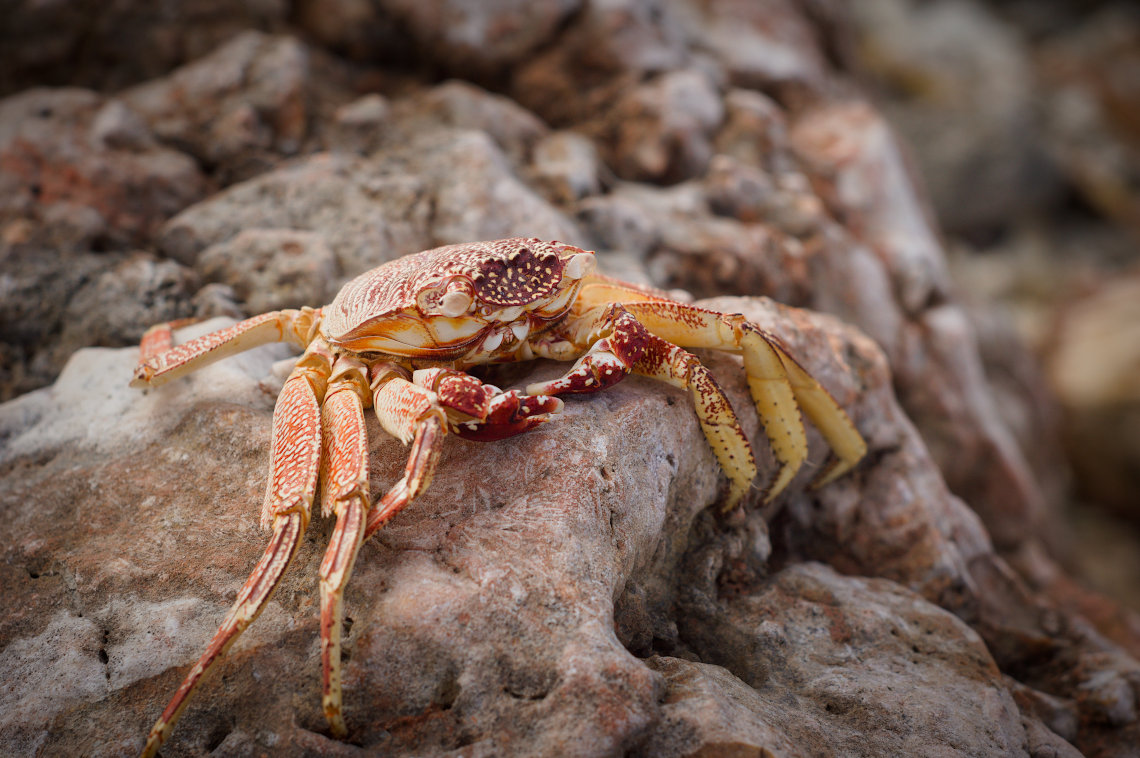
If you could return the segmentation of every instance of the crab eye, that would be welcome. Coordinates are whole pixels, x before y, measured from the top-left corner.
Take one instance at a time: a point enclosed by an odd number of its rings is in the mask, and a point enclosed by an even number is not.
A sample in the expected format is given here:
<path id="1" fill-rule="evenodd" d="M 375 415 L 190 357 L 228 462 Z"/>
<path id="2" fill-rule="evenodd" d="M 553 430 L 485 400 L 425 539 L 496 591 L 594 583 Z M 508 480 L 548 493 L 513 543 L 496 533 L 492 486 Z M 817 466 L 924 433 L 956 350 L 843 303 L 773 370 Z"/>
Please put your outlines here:
<path id="1" fill-rule="evenodd" d="M 572 256 L 567 260 L 563 269 L 563 277 L 575 280 L 583 278 L 594 266 L 595 259 L 593 254 L 588 253 L 579 253 Z"/>
<path id="2" fill-rule="evenodd" d="M 451 289 L 442 296 L 440 303 L 440 309 L 443 315 L 450 317 L 457 317 L 462 315 L 467 312 L 473 301 L 471 294 L 462 289 Z"/>

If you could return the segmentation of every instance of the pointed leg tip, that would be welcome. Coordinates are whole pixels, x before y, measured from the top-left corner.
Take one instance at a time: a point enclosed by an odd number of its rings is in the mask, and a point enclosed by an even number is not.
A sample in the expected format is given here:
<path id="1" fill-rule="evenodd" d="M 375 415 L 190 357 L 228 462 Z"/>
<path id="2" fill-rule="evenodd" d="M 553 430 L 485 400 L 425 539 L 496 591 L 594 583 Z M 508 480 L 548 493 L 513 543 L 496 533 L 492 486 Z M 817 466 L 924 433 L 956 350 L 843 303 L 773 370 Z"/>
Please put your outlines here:
<path id="1" fill-rule="evenodd" d="M 344 739 L 349 734 L 342 714 L 339 707 L 332 709 L 326 705 L 325 710 L 325 715 L 332 735 L 338 739 Z"/>
<path id="2" fill-rule="evenodd" d="M 154 758 L 165 741 L 165 732 L 168 726 L 166 722 L 161 720 L 153 726 L 149 734 L 143 750 L 141 754 L 141 758 Z"/>

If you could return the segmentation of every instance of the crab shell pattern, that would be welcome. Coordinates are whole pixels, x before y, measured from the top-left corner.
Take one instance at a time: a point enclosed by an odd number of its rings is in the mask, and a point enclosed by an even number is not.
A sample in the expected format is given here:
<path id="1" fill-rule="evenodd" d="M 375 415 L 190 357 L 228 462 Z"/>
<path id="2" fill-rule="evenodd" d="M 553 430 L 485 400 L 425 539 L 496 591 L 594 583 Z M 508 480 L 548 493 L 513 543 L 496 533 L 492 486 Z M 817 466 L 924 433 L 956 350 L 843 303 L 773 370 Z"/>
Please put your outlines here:
<path id="1" fill-rule="evenodd" d="M 800 411 L 817 427 L 836 455 L 813 483 L 820 487 L 847 471 L 863 457 L 867 445 L 837 402 L 788 352 L 780 340 L 737 314 L 728 315 L 672 300 L 666 293 L 594 274 L 594 254 L 559 242 L 516 238 L 441 247 L 391 261 L 348 282 L 328 307 L 268 312 L 175 347 L 173 323 L 152 327 L 143 338 L 133 386 L 157 386 L 214 361 L 269 342 L 288 341 L 304 351 L 280 392 L 274 413 L 270 475 L 260 521 L 273 532 L 268 546 L 201 658 L 190 671 L 149 734 L 143 756 L 154 756 L 204 675 L 262 610 L 300 544 L 320 481 L 322 513 L 336 515 L 336 524 L 320 570 L 323 709 L 335 736 L 347 734 L 341 708 L 341 640 L 343 592 L 361 544 L 429 486 L 446 435 L 490 441 L 522 433 L 546 421 L 563 406 L 557 395 L 594 392 L 611 386 L 630 373 L 650 376 L 690 391 L 703 431 L 729 481 L 725 509 L 735 508 L 747 493 L 757 472 L 752 450 L 728 401 L 708 370 L 684 348 L 714 348 L 742 354 L 748 385 L 778 465 L 763 494 L 769 501 L 783 490 L 807 457 L 807 442 Z M 376 503 L 370 498 L 364 409 L 373 408 L 384 430 L 412 446 L 404 477 Z M 505 392 L 464 372 L 478 364 L 525 361 L 540 357 L 575 362 L 561 378 Z"/>

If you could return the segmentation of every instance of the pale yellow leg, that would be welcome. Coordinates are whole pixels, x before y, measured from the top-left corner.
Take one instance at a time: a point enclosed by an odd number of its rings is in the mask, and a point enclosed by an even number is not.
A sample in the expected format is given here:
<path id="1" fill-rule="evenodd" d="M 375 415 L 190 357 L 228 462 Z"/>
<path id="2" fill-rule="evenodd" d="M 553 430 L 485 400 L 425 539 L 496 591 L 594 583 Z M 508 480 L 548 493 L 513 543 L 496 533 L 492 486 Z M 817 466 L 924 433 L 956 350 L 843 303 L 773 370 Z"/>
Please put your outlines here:
<path id="1" fill-rule="evenodd" d="M 635 373 L 655 378 L 690 391 L 703 432 L 721 467 L 729 479 L 729 492 L 724 505 L 725 512 L 735 508 L 746 495 L 757 472 L 753 453 L 734 411 L 710 372 L 695 356 L 659 338 L 651 337 L 653 343 L 633 368 Z"/>
<path id="2" fill-rule="evenodd" d="M 768 499 L 774 498 L 790 482 L 806 458 L 807 448 L 799 410 L 818 428 L 838 458 L 815 479 L 814 486 L 826 484 L 852 468 L 866 454 L 866 444 L 847 414 L 828 392 L 788 353 L 777 338 L 765 332 L 739 315 L 728 315 L 676 302 L 656 300 L 627 303 L 623 306 L 653 333 L 681 346 L 719 349 L 742 353 L 750 390 L 781 468 L 768 492 Z M 606 295 L 619 294 L 615 285 L 606 285 Z"/>

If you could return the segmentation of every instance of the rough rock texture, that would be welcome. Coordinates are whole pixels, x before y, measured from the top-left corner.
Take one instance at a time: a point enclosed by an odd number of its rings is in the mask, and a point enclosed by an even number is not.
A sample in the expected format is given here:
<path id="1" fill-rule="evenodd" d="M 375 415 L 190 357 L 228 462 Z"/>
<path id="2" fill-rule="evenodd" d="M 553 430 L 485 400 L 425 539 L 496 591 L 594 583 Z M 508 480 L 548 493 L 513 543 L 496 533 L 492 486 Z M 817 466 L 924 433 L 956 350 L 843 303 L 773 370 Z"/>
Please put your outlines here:
<path id="1" fill-rule="evenodd" d="M 33 84 L 120 87 L 167 72 L 170 68 L 203 55 L 238 32 L 248 28 L 272 29 L 284 26 L 289 4 L 275 0 L 244 0 L 234 3 L 211 0 L 147 3 L 121 2 L 110 4 L 88 0 L 61 4 L 19 0 L 0 7 L 0 48 L 5 51 L 5 66 L 0 67 L 0 93 L 6 94 Z"/>
<path id="2" fill-rule="evenodd" d="M 273 156 L 296 153 L 306 136 L 309 105 L 306 90 L 310 64 L 307 49 L 296 39 L 246 32 L 205 57 L 183 66 L 171 75 L 139 85 L 123 92 L 123 100 L 148 123 L 156 137 L 177 145 L 204 165 L 212 167 L 222 182 L 253 175 L 271 166 Z"/>
<path id="3" fill-rule="evenodd" d="M 90 91 L 74 89 L 33 89 L 0 101 L 0 221 L 10 223 L 17 219 L 30 220 L 41 228 L 75 230 L 71 236 L 109 246 L 146 240 L 167 217 L 204 195 L 206 182 L 192 159 L 181 153 L 161 146 L 128 106 Z"/>
<path id="4" fill-rule="evenodd" d="M 350 741 L 329 740 L 319 704 L 315 573 L 331 524 L 317 519 L 275 600 L 187 712 L 165 754 L 624 755 L 1132 755 L 1139 743 L 1140 619 L 1088 590 L 1063 567 L 1050 404 L 1024 348 L 960 298 L 993 290 L 957 285 L 903 145 L 851 78 L 851 37 L 842 4 L 805 0 L 632 0 L 465 3 L 340 0 L 291 5 L 288 34 L 226 34 L 209 8 L 190 19 L 161 5 L 138 50 L 161 49 L 179 23 L 188 38 L 157 55 L 70 73 L 55 56 L 74 49 L 74 18 L 60 16 L 58 47 L 0 47 L 13 88 L 31 80 L 108 89 L 31 89 L 0 99 L 0 390 L 6 398 L 50 382 L 64 359 L 81 345 L 125 346 L 152 322 L 325 302 L 345 278 L 397 256 L 444 243 L 526 234 L 597 248 L 603 269 L 704 298 L 725 311 L 742 311 L 779 334 L 851 412 L 872 450 L 854 474 L 814 492 L 807 470 L 773 506 L 721 517 L 713 507 L 723 483 L 684 394 L 639 378 L 567 405 L 564 416 L 534 433 L 490 446 L 450 440 L 433 488 L 366 548 L 347 596 L 346 701 Z M 204 644 L 264 545 L 256 524 L 274 398 L 288 351 L 269 347 L 147 394 L 126 389 L 133 350 L 77 351 L 54 385 L 0 405 L 0 549 L 9 609 L 0 624 L 0 753 L 13 754 L 130 754 Z M 1068 133 L 1085 163 L 1059 163 L 1089 211 L 1129 209 L 1131 159 L 1103 162 L 1126 143 L 1092 138 L 1133 122 L 1110 65 L 1069 66 L 1096 45 L 1077 38 L 1040 65 L 1084 97 L 1090 118 Z M 973 234 L 1036 199 L 1004 190 L 1034 175 L 1035 149 L 990 154 L 985 185 L 953 207 Z M 996 143 L 970 135 L 966 157 L 1015 140 L 1025 101 L 1016 98 L 976 122 Z M 704 356 L 724 379 L 767 472 L 771 462 L 733 357 Z M 372 427 L 374 493 L 402 472 L 404 449 Z M 103 20 L 154 16 L 126 1 L 93 21 L 83 61 L 100 61 L 108 43 Z M 982 23 L 977 3 L 947 0 L 930 13 Z M 502 386 L 554 373 L 542 363 L 493 377 Z M 35 41 L 41 11 L 17 4 L 9 13 Z M 280 30 L 286 13 L 275 4 L 246 27 Z M 1080 166 L 1113 166 L 1102 183 L 1077 182 Z M 1109 234 L 1094 259 L 1129 261 Z M 1125 15 L 1115 37 L 1108 23 L 1089 39 L 1121 40 L 1133 26 Z M 957 163 L 934 194 L 962 193 Z M 809 470 L 827 454 L 813 431 Z M 843 318 L 784 308 L 758 295 Z M 995 93 L 1020 85 L 979 79 Z"/>

